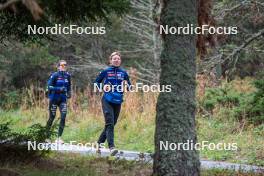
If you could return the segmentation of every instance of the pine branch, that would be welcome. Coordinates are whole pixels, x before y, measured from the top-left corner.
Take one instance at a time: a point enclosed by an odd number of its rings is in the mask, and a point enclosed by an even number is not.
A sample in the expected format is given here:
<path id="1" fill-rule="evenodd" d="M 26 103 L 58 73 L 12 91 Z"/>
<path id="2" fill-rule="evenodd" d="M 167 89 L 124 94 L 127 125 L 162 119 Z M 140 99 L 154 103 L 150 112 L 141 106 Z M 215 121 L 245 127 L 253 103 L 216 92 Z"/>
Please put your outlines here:
<path id="1" fill-rule="evenodd" d="M 226 57 L 221 63 L 222 63 L 227 60 L 229 60 L 236 55 L 243 49 L 253 41 L 262 35 L 264 35 L 264 29 L 261 30 L 257 33 L 254 34 L 249 38 L 241 45 L 237 48 L 233 50 L 233 52 Z"/>
<path id="2" fill-rule="evenodd" d="M 3 10 L 4 10 L 10 6 L 22 0 L 10 0 L 2 4 L 0 4 L 0 11 Z"/>

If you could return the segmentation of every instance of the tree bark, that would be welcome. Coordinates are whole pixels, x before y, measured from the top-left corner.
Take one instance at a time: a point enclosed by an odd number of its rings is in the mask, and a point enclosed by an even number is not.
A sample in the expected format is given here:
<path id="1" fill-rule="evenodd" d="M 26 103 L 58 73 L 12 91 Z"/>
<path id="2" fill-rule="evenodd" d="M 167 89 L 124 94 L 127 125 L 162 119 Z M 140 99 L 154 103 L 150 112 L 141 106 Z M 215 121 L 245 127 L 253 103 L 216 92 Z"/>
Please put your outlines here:
<path id="1" fill-rule="evenodd" d="M 189 142 L 195 144 L 197 140 L 195 125 L 195 111 L 196 107 L 195 100 L 195 90 L 196 84 L 195 80 L 196 70 L 196 36 L 191 34 L 187 35 L 169 34 L 168 35 L 162 34 L 163 40 L 163 50 L 161 54 L 161 68 L 160 85 L 172 85 L 172 91 L 168 92 L 160 93 L 157 104 L 157 108 L 155 137 L 155 150 L 153 170 L 155 175 L 164 176 L 198 176 L 200 172 L 199 152 L 193 149 L 185 150 L 178 148 L 175 150 L 170 150 L 160 149 L 160 142 L 176 143 L 176 144 Z M 161 15 L 161 25 L 178 26 L 184 27 L 188 24 L 192 24 L 197 27 L 197 0 L 164 0 Z"/>

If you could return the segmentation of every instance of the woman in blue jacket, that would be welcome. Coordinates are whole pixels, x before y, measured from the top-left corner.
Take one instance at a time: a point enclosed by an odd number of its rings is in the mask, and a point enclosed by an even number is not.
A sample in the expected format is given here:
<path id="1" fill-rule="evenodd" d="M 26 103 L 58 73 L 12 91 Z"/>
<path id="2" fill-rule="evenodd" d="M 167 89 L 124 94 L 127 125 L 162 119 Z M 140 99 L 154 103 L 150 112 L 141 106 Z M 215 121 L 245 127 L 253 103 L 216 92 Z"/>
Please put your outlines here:
<path id="1" fill-rule="evenodd" d="M 72 97 L 71 96 L 71 76 L 66 70 L 67 66 L 67 62 L 64 60 L 60 60 L 57 65 L 58 71 L 53 73 L 50 77 L 48 81 L 48 85 L 47 90 L 48 88 L 49 106 L 49 118 L 46 125 L 50 136 L 50 130 L 53 122 L 55 118 L 57 108 L 58 106 L 61 114 L 61 118 L 58 133 L 58 137 L 56 141 L 56 143 L 63 143 L 63 141 L 61 138 L 64 129 L 66 116 L 67 112 L 67 100 Z"/>
<path id="2" fill-rule="evenodd" d="M 117 154 L 118 150 L 115 149 L 114 140 L 114 127 L 117 121 L 120 112 L 122 101 L 123 103 L 123 81 L 127 81 L 129 87 L 131 84 L 127 72 L 121 68 L 120 69 L 121 61 L 121 56 L 119 52 L 114 52 L 110 55 L 109 59 L 110 65 L 104 70 L 99 74 L 95 81 L 95 83 L 99 88 L 99 83 L 100 85 L 103 81 L 104 89 L 104 94 L 102 98 L 102 107 L 105 120 L 105 127 L 100 136 L 98 140 L 98 142 L 99 146 L 107 140 L 111 155 L 113 155 Z M 97 151 L 100 152 L 100 150 Z"/>

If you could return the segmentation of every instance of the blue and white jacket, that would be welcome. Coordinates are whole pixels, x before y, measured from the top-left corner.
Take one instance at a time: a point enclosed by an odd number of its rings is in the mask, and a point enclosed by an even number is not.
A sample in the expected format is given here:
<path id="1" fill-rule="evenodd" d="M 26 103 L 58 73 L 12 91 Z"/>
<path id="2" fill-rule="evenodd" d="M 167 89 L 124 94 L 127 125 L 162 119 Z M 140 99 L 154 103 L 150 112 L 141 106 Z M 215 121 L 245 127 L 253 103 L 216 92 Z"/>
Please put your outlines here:
<path id="1" fill-rule="evenodd" d="M 103 83 L 103 85 L 109 84 L 111 86 L 121 86 L 123 81 L 127 81 L 129 87 L 130 85 L 131 87 L 131 83 L 129 79 L 128 73 L 123 69 L 119 67 L 111 66 L 108 67 L 102 71 L 100 73 L 97 77 L 94 83 L 95 84 L 99 87 L 100 87 L 100 83 Z M 122 91 L 115 89 L 108 92 L 105 92 L 103 98 L 104 98 L 110 102 L 113 103 L 117 104 L 121 104 L 123 100 L 123 91 Z M 112 98 L 112 99 L 108 97 L 114 97 L 117 99 L 121 99 L 116 101 Z"/>
<path id="2" fill-rule="evenodd" d="M 56 100 L 60 100 L 65 102 L 68 99 L 66 98 L 70 98 L 71 94 L 71 76 L 68 72 L 64 71 L 60 71 L 52 73 L 48 81 L 48 86 L 49 94 L 48 96 L 51 101 Z"/>

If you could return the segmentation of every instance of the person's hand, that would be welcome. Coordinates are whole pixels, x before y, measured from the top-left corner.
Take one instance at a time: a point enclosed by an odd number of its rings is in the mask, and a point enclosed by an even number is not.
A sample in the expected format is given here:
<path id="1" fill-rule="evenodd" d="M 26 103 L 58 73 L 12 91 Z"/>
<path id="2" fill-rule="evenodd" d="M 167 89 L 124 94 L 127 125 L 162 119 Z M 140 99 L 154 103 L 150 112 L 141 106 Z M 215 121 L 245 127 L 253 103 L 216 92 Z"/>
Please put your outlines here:
<path id="1" fill-rule="evenodd" d="M 60 91 L 62 92 L 66 92 L 66 88 L 64 87 L 60 87 Z"/>
<path id="2" fill-rule="evenodd" d="M 71 92 L 68 92 L 67 94 L 67 98 L 70 99 L 71 97 Z"/>
<path id="3" fill-rule="evenodd" d="M 129 86 L 126 80 L 123 80 L 121 84 L 122 84 L 122 91 L 125 92 L 129 91 Z"/>
<path id="4" fill-rule="evenodd" d="M 103 89 L 105 93 L 106 92 L 110 92 L 111 90 L 111 85 L 107 84 L 105 84 Z"/>

